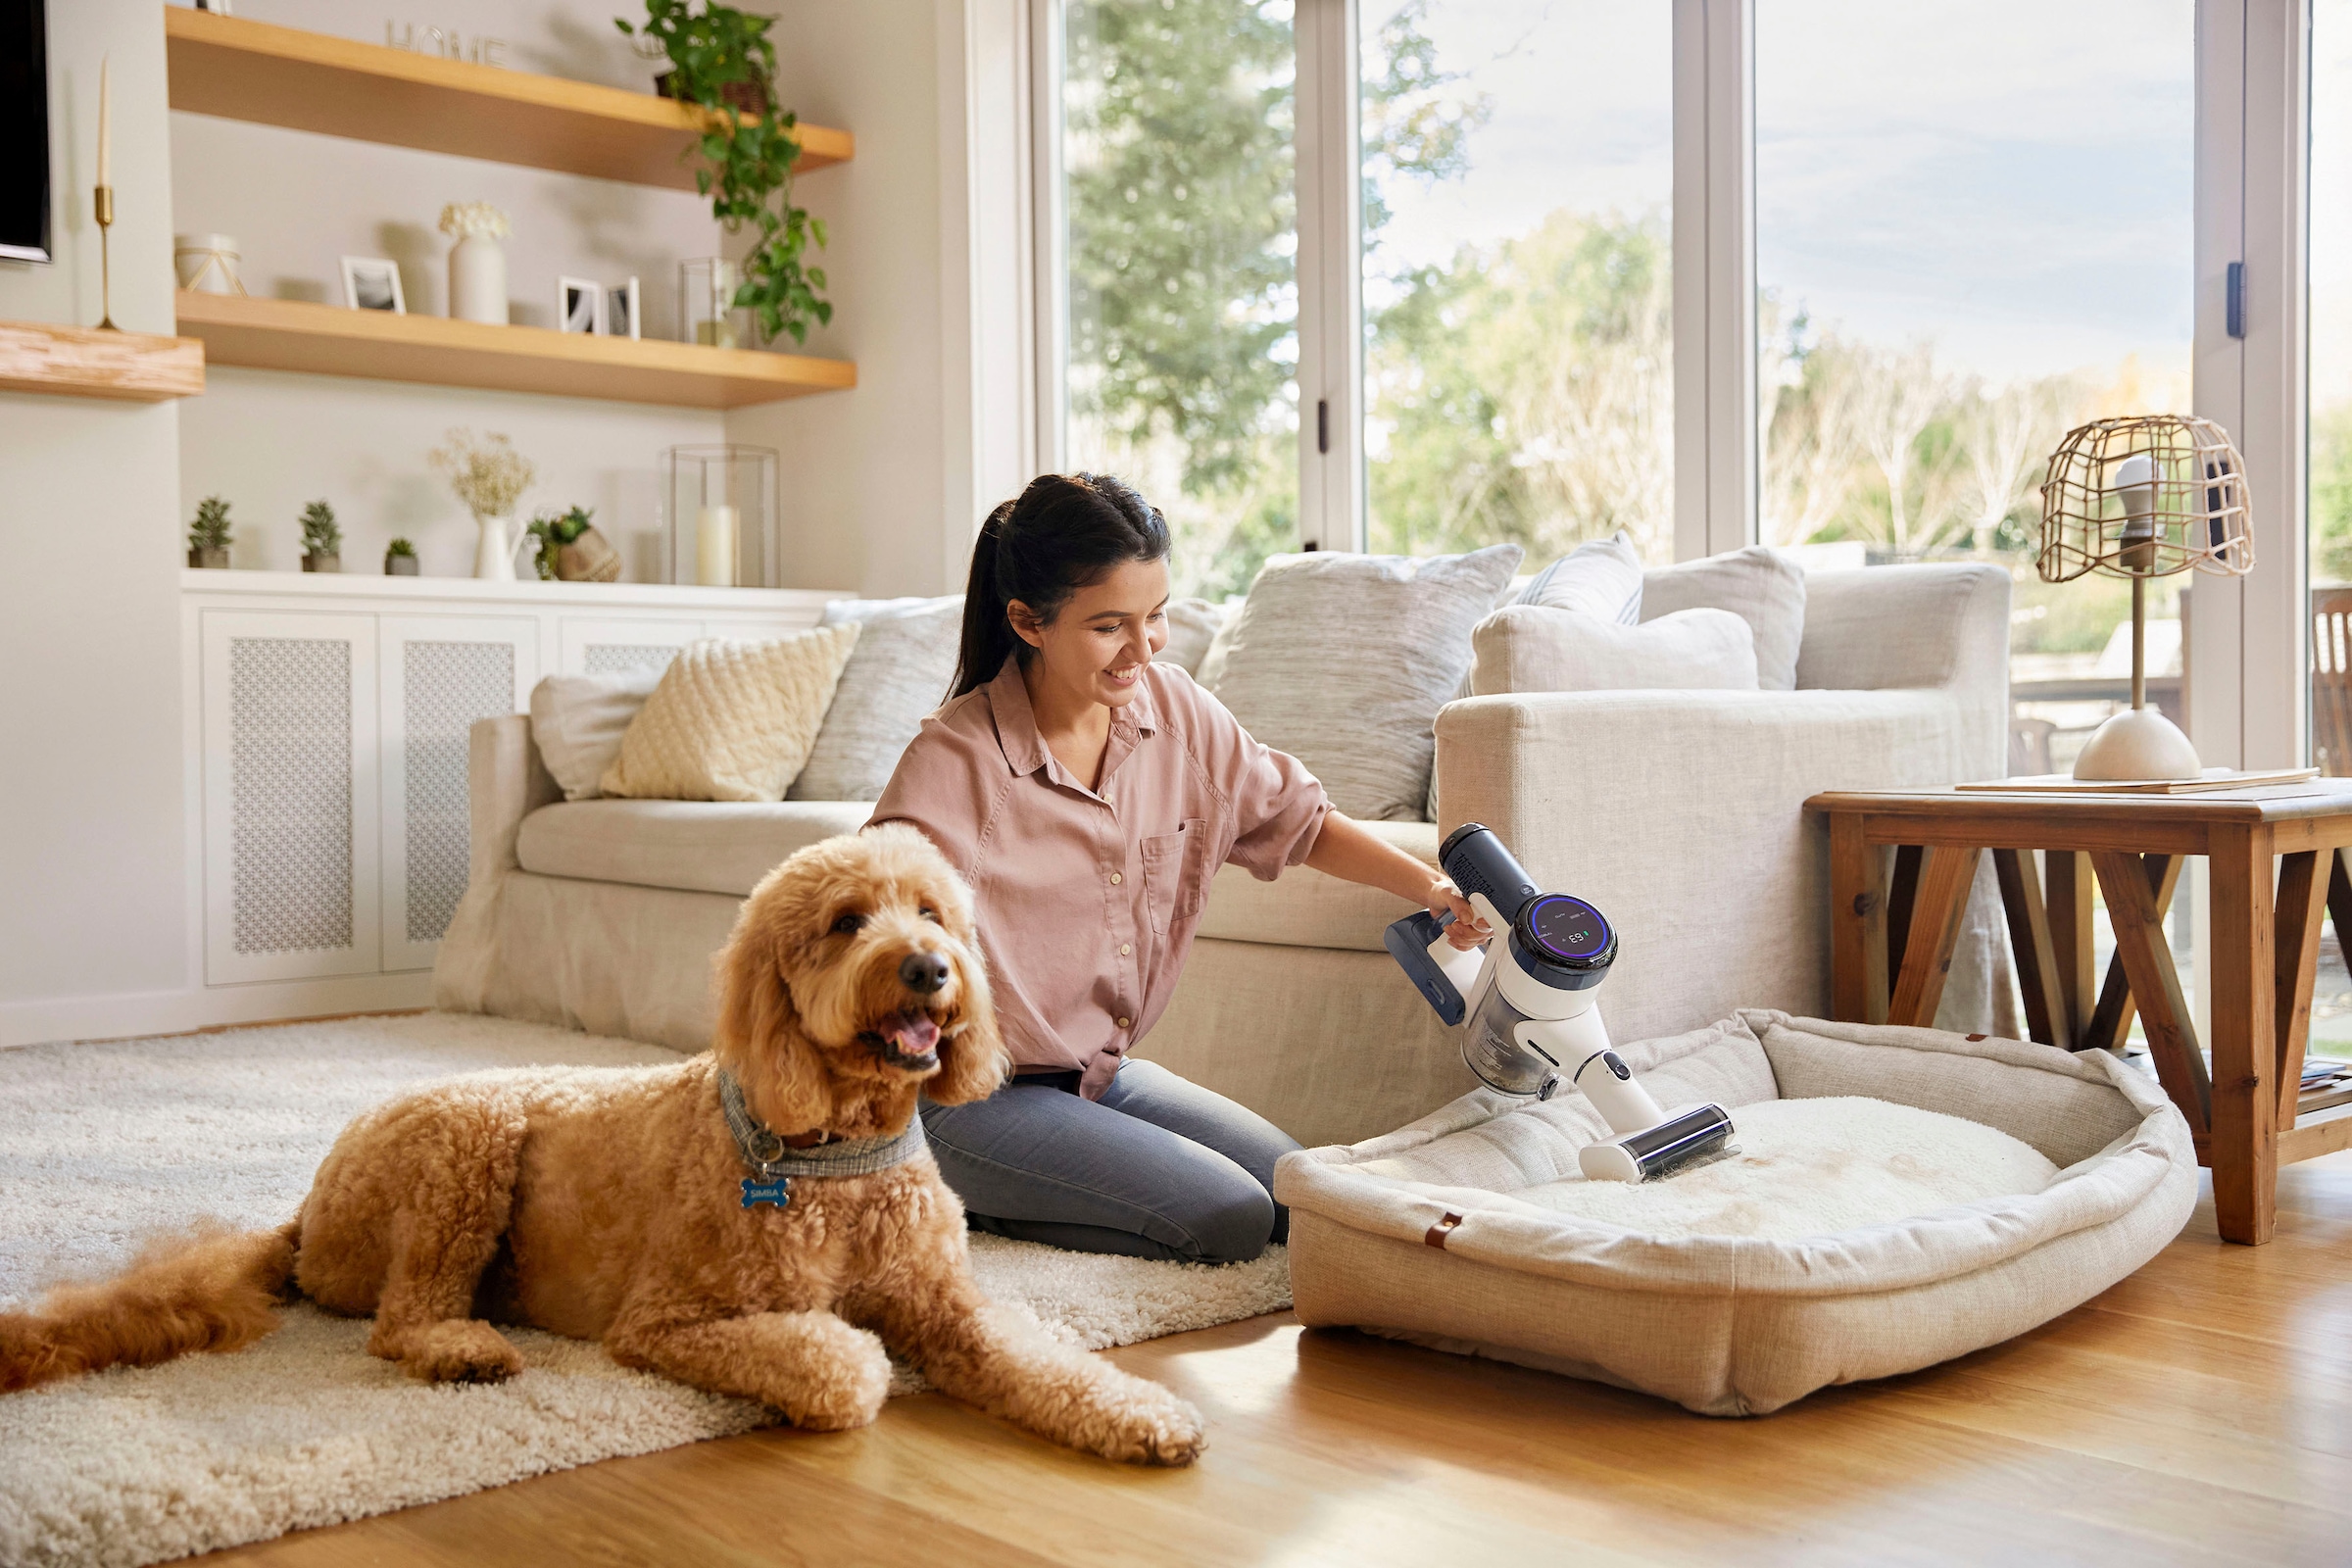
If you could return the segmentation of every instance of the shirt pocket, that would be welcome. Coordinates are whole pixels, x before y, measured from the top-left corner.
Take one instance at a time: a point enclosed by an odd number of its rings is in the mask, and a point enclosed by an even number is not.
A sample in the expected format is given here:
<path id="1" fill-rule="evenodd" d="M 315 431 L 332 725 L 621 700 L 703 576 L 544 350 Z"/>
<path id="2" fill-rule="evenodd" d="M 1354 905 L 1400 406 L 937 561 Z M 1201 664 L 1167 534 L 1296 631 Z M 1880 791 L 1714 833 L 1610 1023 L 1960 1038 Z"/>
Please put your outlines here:
<path id="1" fill-rule="evenodd" d="M 1207 876 L 1206 858 L 1208 822 L 1205 818 L 1187 818 L 1176 832 L 1145 837 L 1140 846 L 1146 885 L 1146 899 L 1153 934 L 1164 937 L 1175 927 L 1199 914 L 1205 902 Z"/>

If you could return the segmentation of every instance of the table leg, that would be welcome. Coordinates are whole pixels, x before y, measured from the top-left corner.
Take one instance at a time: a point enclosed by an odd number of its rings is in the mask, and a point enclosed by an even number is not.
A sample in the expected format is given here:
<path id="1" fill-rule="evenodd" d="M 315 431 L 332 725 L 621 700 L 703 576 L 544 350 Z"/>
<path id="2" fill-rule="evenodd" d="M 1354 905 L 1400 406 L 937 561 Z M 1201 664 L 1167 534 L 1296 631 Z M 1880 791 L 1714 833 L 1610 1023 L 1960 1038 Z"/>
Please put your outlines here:
<path id="1" fill-rule="evenodd" d="M 2087 853 L 2051 851 L 2044 856 L 2045 901 L 2060 1003 L 2067 1021 L 2066 1038 L 2073 1050 L 2086 1049 L 2095 994 L 2096 978 L 2094 930 L 2093 874 Z"/>
<path id="2" fill-rule="evenodd" d="M 1924 854 L 1923 846 L 1899 845 L 1891 848 L 1891 870 L 1886 882 L 1886 985 L 1892 992 L 1907 949 L 1911 919 L 1917 906 L 1920 870 Z"/>
<path id="3" fill-rule="evenodd" d="M 2275 1221 L 2278 1135 L 2275 931 L 2272 877 L 2273 836 L 2269 828 L 2229 825 L 2209 828 L 2208 849 L 2212 886 L 2212 1099 L 2208 1149 L 2218 1228 L 2224 1239 L 2255 1246 L 2270 1241 Z"/>
<path id="4" fill-rule="evenodd" d="M 2081 1043 L 2083 1049 L 2121 1049 L 2129 1033 L 2137 1004 L 2120 950 L 2110 962 L 2091 1016 Z M 2185 863 L 2185 857 L 2151 855 L 2142 858 L 2146 878 L 2153 891 L 2154 911 L 2159 924 L 2168 913 Z M 2169 956 L 2169 946 L 2158 931 L 2157 948 Z M 2113 915 L 2113 894 L 2108 895 L 2111 919 Z"/>
<path id="5" fill-rule="evenodd" d="M 2336 858 L 2333 851 L 2297 852 L 2280 857 L 2274 932 L 2276 972 L 2275 1020 L 2277 1047 L 2275 1083 L 2278 1101 L 2277 1128 L 2284 1132 L 2295 1124 L 2324 919 L 2327 912 L 2327 873 L 2320 861 Z"/>
<path id="6" fill-rule="evenodd" d="M 1981 851 L 1978 847 L 1935 846 L 1925 852 L 1901 963 L 1887 1009 L 1887 1021 L 1891 1024 L 1932 1026 L 1946 981 Z"/>
<path id="7" fill-rule="evenodd" d="M 2161 902 L 2148 877 L 2158 857 L 2144 858 L 2125 852 L 2093 852 L 2093 862 L 2115 933 L 2118 958 L 2137 1004 L 2160 1080 L 2194 1131 L 2212 1126 L 2212 1087 L 2188 1021 L 2188 1011 L 2165 938 Z M 2217 952 L 2225 929 L 2216 917 Z M 2215 1014 L 2218 1028 L 2222 994 L 2217 990 Z"/>
<path id="8" fill-rule="evenodd" d="M 1886 946 L 1886 906 L 1882 850 L 1866 842 L 1862 817 L 1851 813 L 1836 813 L 1831 817 L 1832 1016 L 1842 1021 L 1880 1023 L 1886 1020 L 1887 1002 Z"/>
<path id="9" fill-rule="evenodd" d="M 2345 863 L 2346 850 L 2325 851 L 2329 862 L 2327 904 L 2329 915 L 2333 922 L 2339 950 L 2348 966 L 2352 966 L 2352 874 L 2348 874 Z"/>
<path id="10" fill-rule="evenodd" d="M 1991 851 L 2002 897 L 2031 1040 L 2067 1049 L 2071 1048 L 2070 1020 L 2059 983 L 2052 936 L 2032 851 L 1996 848 Z"/>

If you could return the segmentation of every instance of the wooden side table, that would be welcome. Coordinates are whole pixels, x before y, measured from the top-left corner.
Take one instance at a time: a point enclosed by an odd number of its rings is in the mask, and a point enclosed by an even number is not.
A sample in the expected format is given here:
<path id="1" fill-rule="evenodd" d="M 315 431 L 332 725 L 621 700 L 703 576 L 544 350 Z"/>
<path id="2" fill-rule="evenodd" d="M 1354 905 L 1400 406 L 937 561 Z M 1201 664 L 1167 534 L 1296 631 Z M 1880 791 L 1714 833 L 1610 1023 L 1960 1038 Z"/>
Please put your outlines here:
<path id="1" fill-rule="evenodd" d="M 2300 1115 L 2299 1089 L 2324 915 L 2333 912 L 2340 941 L 2352 941 L 2352 889 L 2339 851 L 2352 845 L 2352 780 L 2322 779 L 2302 784 L 2182 795 L 2070 795 L 1943 791 L 1821 794 L 1806 804 L 1829 821 L 1834 1017 L 1847 1021 L 1932 1023 L 1945 981 L 1980 857 L 1989 852 L 1997 871 L 2032 1039 L 2075 1051 L 2118 1046 L 2137 1011 L 2160 1081 L 2191 1126 L 2200 1161 L 2212 1169 L 2218 1226 L 2226 1240 L 2260 1245 L 2274 1234 L 2277 1166 L 2352 1147 L 2352 1103 Z M 2162 926 L 2186 857 L 2205 856 L 2211 868 L 2211 1068 L 2197 1043 Z M 2118 950 L 2103 980 L 2093 973 L 2092 877 L 2107 903 Z"/>

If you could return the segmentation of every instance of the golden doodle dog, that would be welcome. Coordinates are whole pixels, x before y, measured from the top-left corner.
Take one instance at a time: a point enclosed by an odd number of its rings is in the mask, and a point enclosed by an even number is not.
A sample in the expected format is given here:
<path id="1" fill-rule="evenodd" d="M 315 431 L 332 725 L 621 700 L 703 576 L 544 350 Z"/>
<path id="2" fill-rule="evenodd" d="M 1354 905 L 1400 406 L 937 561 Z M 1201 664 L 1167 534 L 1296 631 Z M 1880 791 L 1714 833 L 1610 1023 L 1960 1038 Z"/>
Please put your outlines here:
<path id="1" fill-rule="evenodd" d="M 240 1347 L 274 1327 L 273 1303 L 291 1287 L 328 1310 L 375 1317 L 368 1349 L 427 1381 L 501 1381 L 524 1363 L 495 1323 L 523 1324 L 603 1343 L 615 1359 L 706 1390 L 760 1400 L 807 1429 L 856 1428 L 876 1418 L 890 1383 L 887 1345 L 946 1392 L 1059 1443 L 1120 1460 L 1184 1464 L 1202 1446 L 1200 1415 L 1172 1393 L 1054 1341 L 1023 1315 L 991 1305 L 970 1277 L 963 1211 L 921 1140 L 917 1093 L 949 1104 L 986 1098 L 1006 1074 L 966 888 L 919 832 L 896 824 L 804 849 L 768 874 L 745 906 L 719 961 L 723 998 L 713 1051 L 676 1065 L 627 1069 L 547 1068 L 482 1073 L 427 1089 L 363 1115 L 340 1136 L 295 1220 L 275 1233 L 200 1235 L 146 1255 L 116 1280 L 54 1291 L 32 1314 L 0 1314 L 0 1391 L 103 1367 Z"/>

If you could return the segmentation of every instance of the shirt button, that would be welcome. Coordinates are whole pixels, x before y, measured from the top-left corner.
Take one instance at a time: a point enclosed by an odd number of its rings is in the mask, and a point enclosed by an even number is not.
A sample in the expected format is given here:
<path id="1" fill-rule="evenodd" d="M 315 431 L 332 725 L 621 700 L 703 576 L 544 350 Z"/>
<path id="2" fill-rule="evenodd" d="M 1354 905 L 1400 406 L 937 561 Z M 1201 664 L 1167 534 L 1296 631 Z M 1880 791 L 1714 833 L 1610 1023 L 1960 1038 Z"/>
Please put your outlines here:
<path id="1" fill-rule="evenodd" d="M 1123 1029 L 1129 1027 L 1131 1022 L 1130 1018 L 1126 1016 L 1121 1016 L 1116 1019 L 1116 1026 Z"/>
<path id="2" fill-rule="evenodd" d="M 1130 955 L 1132 951 L 1131 944 L 1121 943 L 1119 950 L 1120 956 L 1125 956 Z"/>
<path id="3" fill-rule="evenodd" d="M 1123 880 L 1121 873 L 1115 872 L 1110 874 L 1109 880 L 1112 885 L 1120 885 Z"/>

